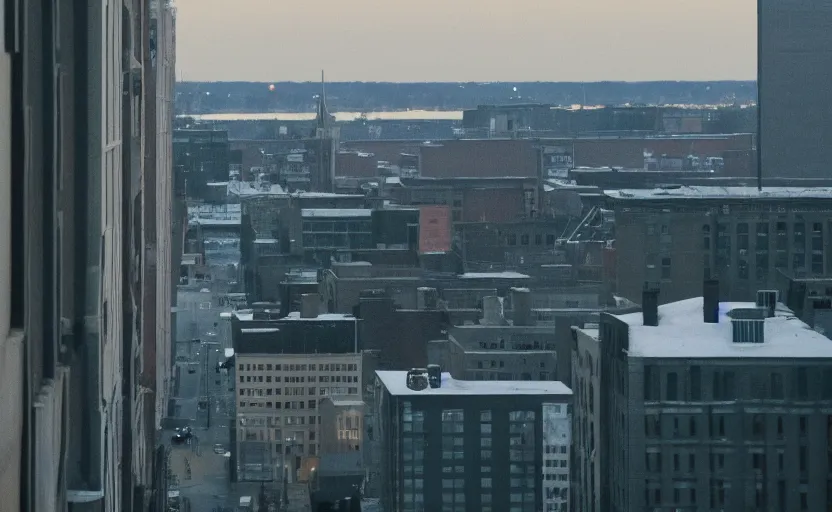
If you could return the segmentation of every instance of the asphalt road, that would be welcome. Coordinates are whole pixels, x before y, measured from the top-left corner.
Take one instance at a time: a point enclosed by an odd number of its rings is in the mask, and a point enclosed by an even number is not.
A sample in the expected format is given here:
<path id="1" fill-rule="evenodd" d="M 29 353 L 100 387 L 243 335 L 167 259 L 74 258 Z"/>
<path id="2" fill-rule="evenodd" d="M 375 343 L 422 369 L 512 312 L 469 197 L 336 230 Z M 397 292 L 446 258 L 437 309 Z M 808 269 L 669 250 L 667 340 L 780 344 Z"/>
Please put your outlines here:
<path id="1" fill-rule="evenodd" d="M 189 500 L 192 512 L 212 512 L 236 506 L 240 501 L 230 491 L 228 460 L 225 456 L 214 452 L 214 446 L 220 443 L 226 451 L 229 445 L 229 400 L 233 398 L 226 372 L 216 373 L 217 362 L 224 361 L 224 349 L 230 346 L 231 340 L 226 338 L 227 331 L 214 324 L 221 322 L 220 315 L 228 307 L 219 307 L 219 298 L 228 290 L 220 282 L 208 283 L 205 288 L 178 291 L 178 303 L 181 309 L 177 316 L 177 381 L 175 389 L 175 425 L 191 425 L 194 436 L 189 444 L 171 445 L 171 465 L 178 482 L 182 497 Z M 174 432 L 166 432 L 165 439 L 169 441 Z"/>

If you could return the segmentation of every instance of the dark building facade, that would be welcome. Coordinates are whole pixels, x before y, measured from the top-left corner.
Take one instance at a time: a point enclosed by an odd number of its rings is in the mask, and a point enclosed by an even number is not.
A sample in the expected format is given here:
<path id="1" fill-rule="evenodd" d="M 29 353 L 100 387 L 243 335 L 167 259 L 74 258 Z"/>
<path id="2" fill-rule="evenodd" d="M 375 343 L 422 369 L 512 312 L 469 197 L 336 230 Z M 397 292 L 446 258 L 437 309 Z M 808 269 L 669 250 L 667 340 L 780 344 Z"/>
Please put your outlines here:
<path id="1" fill-rule="evenodd" d="M 793 1 L 758 0 L 759 29 L 758 34 L 758 93 L 760 109 L 760 142 L 762 169 L 764 176 L 781 176 L 820 177 L 829 175 L 829 163 L 832 159 L 832 150 L 827 142 L 832 136 L 832 126 L 828 121 L 827 110 L 832 101 L 832 91 L 827 85 L 832 67 L 832 40 L 828 36 L 829 27 L 832 23 L 832 1 L 825 0 L 808 3 Z"/>
<path id="2" fill-rule="evenodd" d="M 638 302 L 645 281 L 662 283 L 660 300 L 663 304 L 700 295 L 702 278 L 719 278 L 722 300 L 741 300 L 750 296 L 757 290 L 776 288 L 776 270 L 783 269 L 801 277 L 823 275 L 829 271 L 832 264 L 832 224 L 830 220 L 830 188 L 770 188 L 759 192 L 753 187 L 673 187 L 649 191 L 622 190 L 606 194 L 615 213 L 615 237 L 617 294 Z"/>
<path id="3" fill-rule="evenodd" d="M 229 176 L 230 150 L 227 131 L 220 130 L 176 129 L 173 134 L 173 148 L 174 168 L 176 173 L 181 173 L 185 174 L 187 194 L 189 198 L 201 198 L 208 195 L 208 182 L 222 182 L 227 181 Z"/>
<path id="4" fill-rule="evenodd" d="M 571 391 L 560 382 L 471 382 L 455 380 L 447 373 L 439 375 L 439 367 L 434 367 L 436 372 L 421 390 L 415 381 L 427 374 L 412 376 L 406 371 L 376 371 L 376 424 L 371 427 L 381 442 L 381 501 L 384 509 L 406 512 L 441 511 L 488 512 L 533 512 L 544 510 L 568 511 Z"/>

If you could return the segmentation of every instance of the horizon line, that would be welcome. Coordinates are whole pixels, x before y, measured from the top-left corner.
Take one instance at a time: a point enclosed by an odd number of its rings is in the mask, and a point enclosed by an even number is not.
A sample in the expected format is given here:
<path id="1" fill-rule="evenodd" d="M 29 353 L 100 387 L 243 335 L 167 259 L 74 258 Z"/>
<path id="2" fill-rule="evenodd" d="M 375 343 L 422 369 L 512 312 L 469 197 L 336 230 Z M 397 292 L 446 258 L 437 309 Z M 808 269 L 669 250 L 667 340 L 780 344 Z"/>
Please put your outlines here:
<path id="1" fill-rule="evenodd" d="M 756 77 L 752 79 L 719 79 L 685 80 L 662 79 L 652 80 L 599 80 L 589 81 L 567 80 L 562 81 L 540 80 L 511 81 L 507 80 L 485 81 L 381 81 L 369 80 L 335 81 L 325 82 L 329 84 L 386 84 L 409 85 L 460 84 L 487 85 L 502 84 L 613 84 L 678 83 L 682 84 L 693 83 L 757 83 Z M 319 81 L 306 80 L 302 81 L 298 80 L 267 81 L 262 80 L 176 80 L 176 84 L 191 83 L 209 83 L 213 84 L 232 83 L 273 84 L 311 84 L 320 85 Z"/>

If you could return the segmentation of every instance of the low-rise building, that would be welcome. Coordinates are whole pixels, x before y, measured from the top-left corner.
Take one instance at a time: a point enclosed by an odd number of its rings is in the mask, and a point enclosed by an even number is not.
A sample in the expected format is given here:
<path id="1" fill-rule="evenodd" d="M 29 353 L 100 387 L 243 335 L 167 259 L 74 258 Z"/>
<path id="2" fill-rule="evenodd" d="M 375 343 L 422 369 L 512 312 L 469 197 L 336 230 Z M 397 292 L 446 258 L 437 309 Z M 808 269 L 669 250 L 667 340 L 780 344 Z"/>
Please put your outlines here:
<path id="1" fill-rule="evenodd" d="M 569 466 L 571 435 L 571 392 L 567 386 L 557 381 L 475 382 L 456 380 L 433 365 L 429 370 L 397 371 L 377 371 L 377 395 L 374 431 L 381 443 L 381 502 L 385 510 L 490 512 L 497 511 L 528 512 L 569 510 Z"/>
<path id="2" fill-rule="evenodd" d="M 321 400 L 319 407 L 321 421 L 319 430 L 320 450 L 321 455 L 355 452 L 361 452 L 362 448 L 364 416 L 365 405 L 359 396 L 330 396 Z"/>

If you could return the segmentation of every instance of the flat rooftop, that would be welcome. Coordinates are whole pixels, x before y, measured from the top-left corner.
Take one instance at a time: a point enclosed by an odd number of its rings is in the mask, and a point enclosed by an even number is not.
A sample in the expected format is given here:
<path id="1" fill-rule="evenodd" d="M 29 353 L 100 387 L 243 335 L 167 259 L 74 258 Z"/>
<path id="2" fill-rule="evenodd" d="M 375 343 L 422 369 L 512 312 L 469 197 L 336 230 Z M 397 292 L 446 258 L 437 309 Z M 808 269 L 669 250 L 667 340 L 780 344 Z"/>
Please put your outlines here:
<path id="1" fill-rule="evenodd" d="M 768 199 L 772 200 L 783 199 L 832 199 L 832 188 L 824 187 L 764 187 L 759 191 L 757 187 L 745 186 L 728 187 L 710 186 L 681 186 L 670 188 L 638 189 L 604 190 L 604 196 L 619 200 L 664 200 L 678 198 L 711 199 Z"/>
<path id="2" fill-rule="evenodd" d="M 396 396 L 417 395 L 472 395 L 485 396 L 508 395 L 572 395 L 571 389 L 561 382 L 557 381 L 472 381 L 456 380 L 447 372 L 441 373 L 441 388 L 430 388 L 420 391 L 416 391 L 407 387 L 406 383 L 407 371 L 376 371 L 376 375 L 391 394 Z"/>
<path id="3" fill-rule="evenodd" d="M 299 312 L 290 312 L 287 316 L 271 321 L 284 320 L 307 321 L 348 321 L 353 322 L 357 319 L 353 315 L 334 313 L 328 313 L 320 314 L 316 317 L 310 318 L 302 318 Z M 231 312 L 230 314 L 236 317 L 241 321 L 254 321 L 254 311 L 251 309 L 244 309 Z M 252 329 L 243 329 L 253 332 Z"/>
<path id="4" fill-rule="evenodd" d="M 516 272 L 508 271 L 503 272 L 472 272 L 464 273 L 459 276 L 462 279 L 529 279 L 530 276 Z"/>
<path id="5" fill-rule="evenodd" d="M 301 213 L 303 218 L 332 218 L 355 217 L 370 217 L 372 210 L 368 209 L 351 209 L 345 208 L 325 209 L 322 208 L 318 209 L 302 209 Z"/>
<path id="6" fill-rule="evenodd" d="M 630 357 L 702 359 L 751 358 L 803 359 L 808 358 L 832 358 L 832 340 L 813 330 L 795 316 L 793 312 L 781 304 L 777 306 L 774 317 L 764 319 L 764 343 L 734 343 L 729 312 L 737 308 L 754 308 L 756 304 L 748 302 L 736 302 L 720 303 L 719 314 L 719 323 L 713 324 L 703 322 L 703 298 L 699 297 L 658 306 L 659 326 L 644 326 L 642 313 L 632 313 L 613 316 L 629 324 L 629 353 Z"/>

